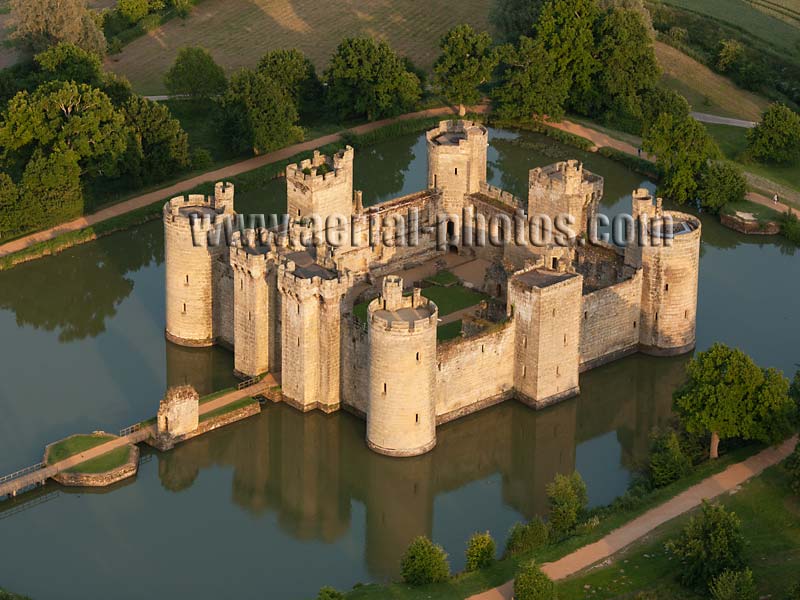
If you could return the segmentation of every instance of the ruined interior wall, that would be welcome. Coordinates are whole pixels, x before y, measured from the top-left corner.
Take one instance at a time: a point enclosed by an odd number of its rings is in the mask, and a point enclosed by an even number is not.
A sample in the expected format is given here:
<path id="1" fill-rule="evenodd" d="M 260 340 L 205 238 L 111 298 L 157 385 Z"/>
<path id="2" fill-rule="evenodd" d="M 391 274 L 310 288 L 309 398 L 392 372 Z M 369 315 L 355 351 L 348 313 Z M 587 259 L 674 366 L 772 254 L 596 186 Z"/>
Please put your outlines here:
<path id="1" fill-rule="evenodd" d="M 514 333 L 513 323 L 505 323 L 494 330 L 479 336 L 457 340 L 439 346 L 437 350 L 436 394 L 436 416 L 439 423 L 449 421 L 482 409 L 502 395 L 510 394 L 513 387 L 514 363 L 508 358 L 513 355 Z"/>
<path id="2" fill-rule="evenodd" d="M 232 269 L 226 254 L 213 262 L 213 307 L 214 333 L 217 343 L 232 348 L 234 344 L 234 299 L 233 294 L 234 286 Z"/>
<path id="3" fill-rule="evenodd" d="M 340 388 L 340 396 L 342 405 L 360 416 L 366 417 L 369 387 L 368 376 L 369 369 L 368 338 L 365 324 L 356 324 L 350 319 L 342 319 L 341 362 L 342 372 Z"/>
<path id="4" fill-rule="evenodd" d="M 582 370 L 589 369 L 614 359 L 637 348 L 639 339 L 639 320 L 641 307 L 642 279 L 642 271 L 638 270 L 632 277 L 617 284 L 584 295 L 582 304 L 580 346 L 580 362 Z"/>

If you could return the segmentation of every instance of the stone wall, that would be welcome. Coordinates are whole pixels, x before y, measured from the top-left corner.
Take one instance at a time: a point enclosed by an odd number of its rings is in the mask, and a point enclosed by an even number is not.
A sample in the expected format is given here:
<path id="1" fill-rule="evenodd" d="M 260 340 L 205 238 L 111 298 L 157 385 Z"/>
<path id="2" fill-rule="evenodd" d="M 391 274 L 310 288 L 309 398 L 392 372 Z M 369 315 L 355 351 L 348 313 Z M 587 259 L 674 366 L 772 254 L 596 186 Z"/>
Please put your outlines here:
<path id="1" fill-rule="evenodd" d="M 432 130 L 427 133 L 428 147 L 428 188 L 443 190 L 443 208 L 446 213 L 460 214 L 465 195 L 480 191 L 481 184 L 486 182 L 486 174 L 488 150 L 488 132 L 484 126 L 467 121 L 443 121 L 438 128 Z"/>
<path id="2" fill-rule="evenodd" d="M 474 337 L 455 340 L 439 346 L 437 350 L 436 393 L 436 415 L 438 424 L 454 420 L 508 398 L 513 394 L 514 364 L 509 358 L 514 353 L 514 325 L 506 322 L 490 332 Z"/>
<path id="3" fill-rule="evenodd" d="M 270 330 L 271 316 L 269 312 L 270 304 L 270 293 L 277 293 L 269 288 L 267 274 L 273 267 L 267 254 L 253 254 L 242 248 L 231 248 L 231 265 L 234 272 L 234 312 L 235 354 L 234 369 L 240 376 L 251 377 L 259 375 L 268 371 L 270 362 Z"/>
<path id="4" fill-rule="evenodd" d="M 340 393 L 343 407 L 357 415 L 365 418 L 368 409 L 369 375 L 369 349 L 366 325 L 355 321 L 352 315 L 342 320 L 341 359 L 342 375 Z"/>
<path id="5" fill-rule="evenodd" d="M 580 364 L 582 372 L 625 355 L 636 351 L 639 340 L 638 322 L 640 318 L 642 286 L 642 272 L 640 269 L 630 278 L 617 284 L 597 290 L 583 296 L 582 305 L 580 343 Z"/>
<path id="6" fill-rule="evenodd" d="M 528 214 L 532 216 L 537 215 L 547 215 L 555 222 L 560 215 L 572 215 L 575 219 L 575 228 L 578 233 L 586 231 L 589 217 L 595 212 L 603 194 L 604 179 L 584 169 L 581 161 L 571 160 L 544 167 L 531 170 L 529 176 Z"/>
<path id="7" fill-rule="evenodd" d="M 286 170 L 288 213 L 291 218 L 308 217 L 315 214 L 324 217 L 334 214 L 349 216 L 353 209 L 353 170 L 354 150 L 349 146 L 329 159 L 315 150 L 313 159 L 304 161 L 299 164 L 288 165 Z M 326 165 L 328 172 L 321 172 L 322 165 Z M 309 169 L 309 173 L 303 172 Z"/>
<path id="8" fill-rule="evenodd" d="M 234 345 L 234 291 L 233 272 L 227 256 L 220 256 L 212 264 L 213 284 L 213 330 L 216 342 L 221 345 L 232 349 Z"/>

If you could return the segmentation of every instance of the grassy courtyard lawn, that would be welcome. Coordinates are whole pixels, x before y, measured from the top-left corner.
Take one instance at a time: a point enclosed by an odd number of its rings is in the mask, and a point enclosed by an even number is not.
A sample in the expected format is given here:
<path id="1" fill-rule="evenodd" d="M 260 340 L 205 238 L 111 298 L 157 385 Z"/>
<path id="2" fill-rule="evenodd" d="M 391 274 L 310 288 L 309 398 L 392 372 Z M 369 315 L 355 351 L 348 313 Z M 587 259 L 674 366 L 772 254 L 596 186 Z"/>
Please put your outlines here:
<path id="1" fill-rule="evenodd" d="M 422 295 L 435 303 L 438 307 L 440 317 L 471 307 L 488 298 L 487 296 L 481 293 L 470 290 L 462 286 L 456 286 L 446 287 L 434 286 L 422 290 Z"/>
<path id="2" fill-rule="evenodd" d="M 204 396 L 199 399 L 199 404 L 201 405 L 218 398 L 233 391 L 235 391 L 236 387 L 228 387 L 205 396 Z"/>
<path id="3" fill-rule="evenodd" d="M 437 327 L 437 340 L 440 342 L 451 340 L 460 337 L 462 328 L 462 320 L 459 320 Z"/>
<path id="4" fill-rule="evenodd" d="M 247 397 L 204 414 L 200 416 L 200 422 L 204 422 L 208 420 L 234 411 L 252 404 L 257 404 L 257 401 L 251 397 Z"/>
<path id="5" fill-rule="evenodd" d="M 650 493 L 635 508 L 611 510 L 595 530 L 584 535 L 574 537 L 523 556 L 499 560 L 489 567 L 476 572 L 459 574 L 446 583 L 414 588 L 400 583 L 385 585 L 366 585 L 357 587 L 346 594 L 347 600 L 427 600 L 433 598 L 440 600 L 460 600 L 504 583 L 513 578 L 520 564 L 532 559 L 540 563 L 554 561 L 586 545 L 597 541 L 615 529 L 675 496 L 706 478 L 723 470 L 732 464 L 739 462 L 763 449 L 759 444 L 732 450 L 716 461 L 710 461 L 698 466 L 688 477 Z M 504 548 L 505 539 L 497 539 L 498 548 Z M 597 595 L 587 594 L 594 599 Z M 677 598 L 673 595 L 669 600 Z"/>
<path id="6" fill-rule="evenodd" d="M 48 464 L 53 464 L 80 453 L 110 441 L 117 438 L 116 436 L 108 435 L 76 435 L 56 443 L 50 449 L 48 455 Z"/>
<path id="7" fill-rule="evenodd" d="M 709 68 L 673 47 L 661 42 L 655 42 L 655 48 L 657 57 L 664 73 L 662 80 L 663 85 L 680 93 L 686 97 L 694 111 L 709 113 L 755 121 L 759 119 L 761 113 L 768 104 L 766 99 L 741 89 L 728 79 L 714 72 Z"/>
<path id="8" fill-rule="evenodd" d="M 756 175 L 800 191 L 800 164 L 781 165 L 765 164 L 746 159 L 745 155 L 747 147 L 747 129 L 724 125 L 712 124 L 705 124 L 712 137 L 716 140 L 726 157 L 737 162 L 747 171 Z"/>
<path id="9" fill-rule="evenodd" d="M 129 460 L 131 449 L 128 445 L 115 449 L 100 456 L 82 463 L 66 471 L 72 473 L 95 474 L 104 473 L 117 468 L 123 465 Z"/>
<path id="10" fill-rule="evenodd" d="M 744 536 L 748 543 L 745 552 L 747 564 L 752 569 L 760 597 L 785 598 L 792 585 L 800 580 L 800 499 L 789 491 L 787 473 L 779 466 L 767 470 L 760 476 L 745 484 L 740 491 L 723 499 L 722 503 L 737 514 L 742 521 Z M 664 543 L 679 532 L 689 517 L 684 515 L 659 529 L 645 541 L 625 551 L 612 565 L 566 581 L 557 586 L 560 600 L 633 598 L 640 594 L 649 599 L 669 600 L 680 598 L 700 600 L 708 596 L 694 594 L 684 589 L 675 581 L 680 565 L 665 553 Z"/>
<path id="11" fill-rule="evenodd" d="M 433 276 L 426 279 L 426 281 L 435 285 L 442 286 L 450 286 L 458 283 L 459 279 L 451 272 L 447 270 L 442 270 L 437 273 Z"/>

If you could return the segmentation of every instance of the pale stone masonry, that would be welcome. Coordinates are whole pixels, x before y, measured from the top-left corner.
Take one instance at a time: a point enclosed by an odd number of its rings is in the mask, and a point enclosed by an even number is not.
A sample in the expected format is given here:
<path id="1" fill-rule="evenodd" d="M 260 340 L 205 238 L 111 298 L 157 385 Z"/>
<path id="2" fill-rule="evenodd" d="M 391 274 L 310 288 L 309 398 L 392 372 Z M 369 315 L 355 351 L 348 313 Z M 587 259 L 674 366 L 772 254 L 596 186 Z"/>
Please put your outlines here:
<path id="1" fill-rule="evenodd" d="M 427 134 L 429 158 L 428 189 L 366 208 L 361 193 L 353 189 L 354 150 L 349 146 L 330 158 L 315 152 L 313 159 L 286 168 L 289 227 L 225 230 L 223 219 L 236 217 L 232 184 L 218 183 L 213 197 L 174 198 L 164 206 L 166 261 L 166 337 L 185 346 L 221 344 L 234 350 L 236 373 L 243 377 L 280 372 L 282 399 L 299 410 L 350 411 L 367 419 L 367 444 L 377 452 L 395 457 L 423 454 L 435 446 L 437 426 L 513 397 L 537 409 L 580 393 L 580 373 L 637 351 L 658 355 L 682 354 L 694 348 L 701 228 L 698 218 L 666 210 L 645 190 L 635 190 L 631 215 L 644 218 L 641 237 L 664 241 L 667 219 L 675 223 L 671 242 L 620 247 L 586 241 L 603 194 L 603 179 L 573 160 L 530 171 L 528 198 L 520 198 L 487 184 L 488 129 L 470 121 L 445 121 Z M 489 264 L 481 290 L 492 298 L 494 317 L 465 318 L 461 337 L 443 343 L 436 341 L 440 308 L 422 296 L 413 279 L 400 276 L 406 270 L 434 262 L 455 251 L 463 259 Z M 534 230 L 517 231 L 513 219 L 517 215 L 554 220 L 572 217 L 575 234 L 561 243 L 530 244 Z M 308 247 L 301 242 L 314 231 L 314 217 L 350 244 Z M 524 242 L 482 246 L 475 242 L 483 237 Z M 351 220 L 350 227 L 332 223 L 326 217 L 337 214 Z M 354 317 L 354 306 L 367 306 L 366 323 Z M 402 231 L 418 227 L 421 231 L 411 244 Z M 365 242 L 377 222 L 383 225 L 383 234 Z M 453 215 L 440 225 L 437 216 Z M 436 236 L 440 226 L 446 239 Z"/>

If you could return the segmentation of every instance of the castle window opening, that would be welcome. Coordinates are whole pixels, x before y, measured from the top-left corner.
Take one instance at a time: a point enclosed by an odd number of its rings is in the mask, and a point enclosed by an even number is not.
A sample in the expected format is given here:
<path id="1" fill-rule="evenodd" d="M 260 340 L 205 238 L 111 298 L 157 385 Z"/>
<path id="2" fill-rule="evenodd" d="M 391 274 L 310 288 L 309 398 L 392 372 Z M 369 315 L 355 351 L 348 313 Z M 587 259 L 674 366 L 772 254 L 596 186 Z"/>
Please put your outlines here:
<path id="1" fill-rule="evenodd" d="M 584 314 L 584 320 L 588 320 L 588 311 L 585 311 Z"/>
<path id="2" fill-rule="evenodd" d="M 659 314 L 657 311 L 655 314 L 655 321 L 658 321 L 659 315 Z"/>
<path id="3" fill-rule="evenodd" d="M 667 284 L 669 283 L 665 284 L 665 292 L 668 292 L 669 290 L 669 284 Z"/>
<path id="4" fill-rule="evenodd" d="M 188 273 L 185 277 L 185 284 L 188 285 L 189 283 L 189 277 Z"/>
<path id="5" fill-rule="evenodd" d="M 481 352 L 484 353 L 485 351 L 485 345 L 482 344 L 481 347 Z"/>
<path id="6" fill-rule="evenodd" d="M 523 366 L 522 369 L 522 377 L 525 378 L 526 376 L 527 371 L 527 367 L 525 366 Z"/>
<path id="7" fill-rule="evenodd" d="M 416 354 L 416 361 L 419 362 L 420 360 L 420 354 L 418 351 Z"/>
<path id="8" fill-rule="evenodd" d="M 552 270 L 557 270 L 558 266 L 558 260 L 555 256 L 553 259 L 552 257 Z"/>
<path id="9" fill-rule="evenodd" d="M 388 383 L 384 382 L 383 387 L 383 393 L 386 394 L 387 392 L 387 384 Z"/>
<path id="10" fill-rule="evenodd" d="M 560 376 L 560 366 L 557 366 L 556 369 L 556 375 L 559 376 Z"/>
<path id="11" fill-rule="evenodd" d="M 415 416 L 415 421 L 418 425 L 419 423 L 419 413 L 416 413 Z"/>
<path id="12" fill-rule="evenodd" d="M 527 336 L 523 336 L 523 347 L 526 348 L 528 343 Z"/>
<path id="13" fill-rule="evenodd" d="M 685 310 L 684 317 L 686 319 L 687 319 L 689 315 L 688 310 Z"/>
<path id="14" fill-rule="evenodd" d="M 458 170 L 457 166 L 454 170 L 454 174 L 457 175 L 458 175 Z"/>
<path id="15" fill-rule="evenodd" d="M 567 335 L 565 332 L 564 336 L 563 341 L 565 348 L 567 345 Z"/>
<path id="16" fill-rule="evenodd" d="M 552 316 L 555 317 L 556 315 L 556 309 L 554 308 L 552 312 Z"/>
<path id="17" fill-rule="evenodd" d="M 297 340 L 297 345 L 299 348 L 300 344 L 300 337 L 298 337 Z"/>
<path id="18" fill-rule="evenodd" d="M 242 278 L 240 281 L 240 289 L 243 290 L 243 284 L 244 280 Z"/>
<path id="19" fill-rule="evenodd" d="M 438 363 L 438 371 L 442 372 L 442 364 L 440 363 Z"/>
<path id="20" fill-rule="evenodd" d="M 637 323 L 635 320 L 633 323 L 633 328 L 636 329 L 637 327 Z"/>
<path id="21" fill-rule="evenodd" d="M 183 311 L 182 311 L 185 315 L 187 311 L 187 308 L 186 303 L 183 303 Z"/>

